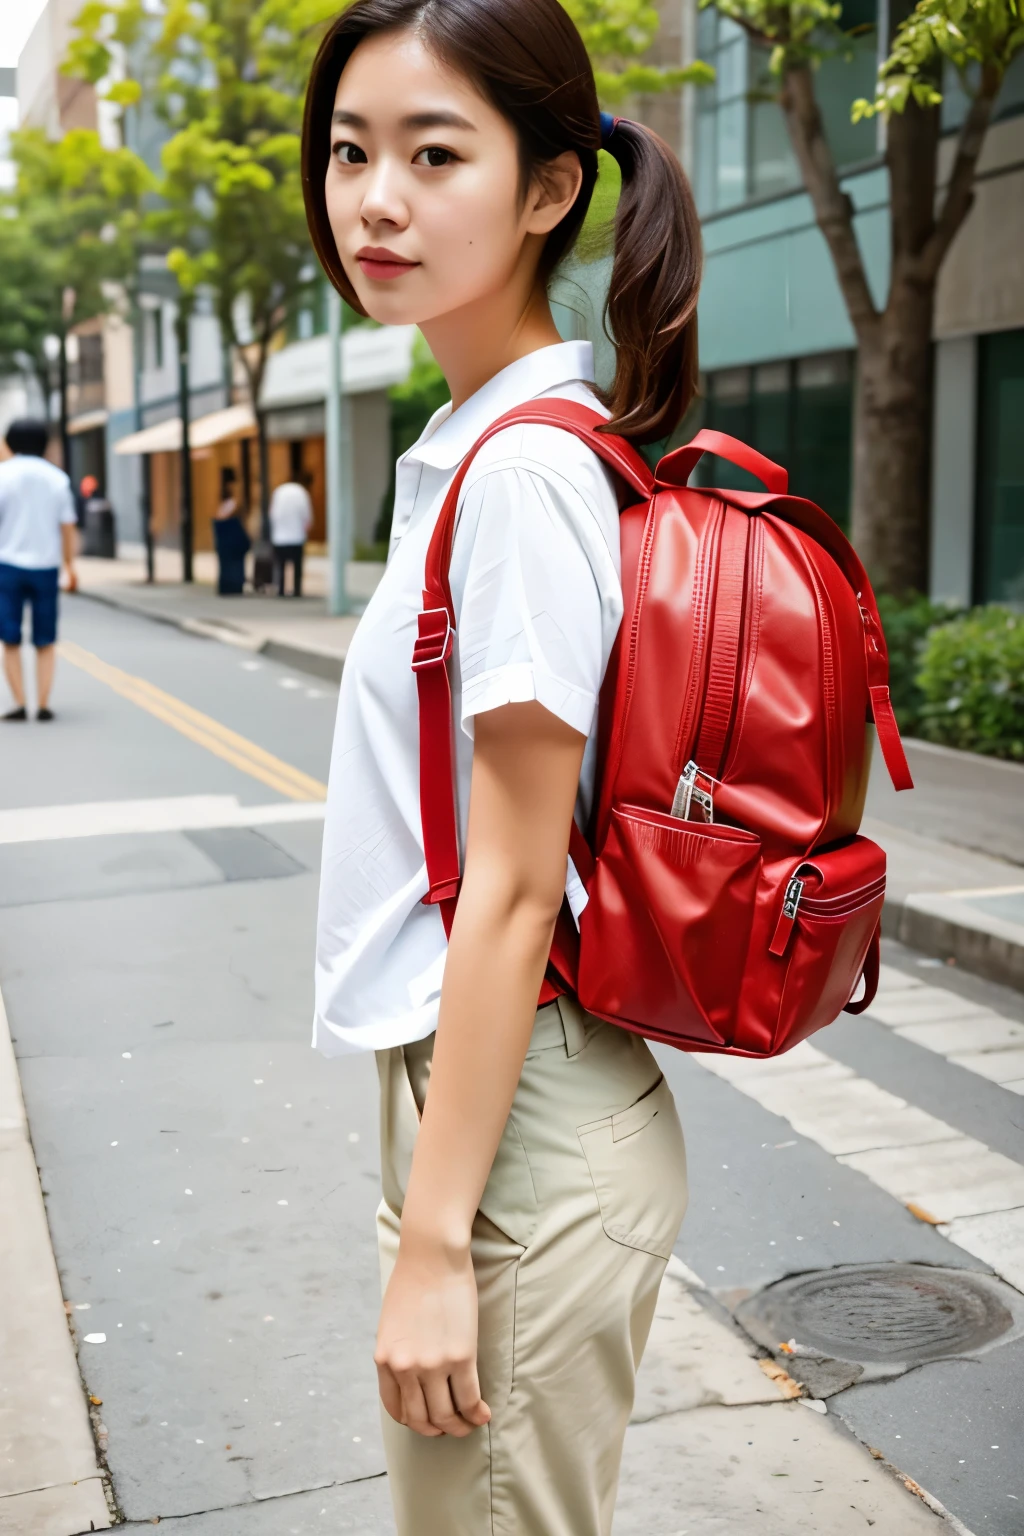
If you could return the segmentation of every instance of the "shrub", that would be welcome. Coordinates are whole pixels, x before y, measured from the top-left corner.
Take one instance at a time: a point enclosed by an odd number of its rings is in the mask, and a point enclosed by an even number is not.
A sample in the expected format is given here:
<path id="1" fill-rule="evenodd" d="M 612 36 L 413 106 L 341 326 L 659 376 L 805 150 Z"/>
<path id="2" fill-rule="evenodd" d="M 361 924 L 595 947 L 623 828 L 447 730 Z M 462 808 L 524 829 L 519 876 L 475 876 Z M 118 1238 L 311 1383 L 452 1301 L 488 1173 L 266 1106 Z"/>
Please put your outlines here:
<path id="1" fill-rule="evenodd" d="M 975 610 L 929 631 L 916 680 L 923 696 L 919 731 L 928 740 L 1004 758 L 1024 760 L 1024 615 L 993 605 Z"/>
<path id="2" fill-rule="evenodd" d="M 879 594 L 877 601 L 889 655 L 889 683 L 891 696 L 900 730 L 907 734 L 916 734 L 920 729 L 922 708 L 926 700 L 917 680 L 925 644 L 929 633 L 935 625 L 947 623 L 959 615 L 960 610 L 951 605 L 933 602 L 922 594 L 913 592 L 901 597 Z"/>

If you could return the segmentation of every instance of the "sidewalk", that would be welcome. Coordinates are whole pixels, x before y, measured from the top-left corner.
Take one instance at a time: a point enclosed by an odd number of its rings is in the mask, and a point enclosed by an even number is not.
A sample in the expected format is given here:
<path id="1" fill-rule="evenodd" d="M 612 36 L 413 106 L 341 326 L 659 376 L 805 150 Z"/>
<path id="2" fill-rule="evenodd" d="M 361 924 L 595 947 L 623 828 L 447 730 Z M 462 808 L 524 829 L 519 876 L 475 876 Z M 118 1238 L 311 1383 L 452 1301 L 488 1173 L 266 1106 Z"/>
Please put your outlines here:
<path id="1" fill-rule="evenodd" d="M 964 1529 L 940 1503 L 876 1451 L 867 1451 L 820 1399 L 807 1397 L 795 1381 L 736 1327 L 726 1310 L 676 1257 L 665 1275 L 626 1443 L 616 1529 L 623 1536 L 685 1536 L 685 1532 L 741 1531 L 756 1507 L 762 1536 L 856 1536 L 868 1525 L 884 1536 L 935 1536 Z M 128 1528 L 164 1522 L 117 1508 L 106 1462 L 108 1432 L 101 1420 L 101 1398 L 86 1395 L 74 1346 L 104 1344 L 108 1335 L 94 1331 L 106 1307 L 62 1301 L 3 1003 L 0 996 L 0 1113 L 4 1114 L 0 1162 L 0 1206 L 21 1238 L 0 1252 L 0 1344 L 9 1369 L 0 1400 L 0 1533 L 4 1536 L 69 1536 L 109 1529 L 126 1515 Z M 256 1490 L 199 1513 L 172 1513 L 174 1528 L 192 1536 L 277 1536 L 312 1536 L 329 1514 L 333 1530 L 380 1536 L 393 1530 L 379 1449 L 368 1447 L 365 1471 L 304 1490 L 300 1471 L 268 1455 L 260 1459 Z M 137 1485 L 145 1467 L 125 1464 L 121 1445 L 120 1494 L 133 1505 L 172 1504 L 165 1489 Z M 124 1386 L 101 1388 L 109 1401 L 106 1413 L 123 1443 Z M 169 1397 L 181 1415 L 180 1386 Z M 100 1465 L 92 1438 L 93 1426 L 102 1454 Z M 244 1322 L 231 1327 L 241 1337 Z"/>
<path id="2" fill-rule="evenodd" d="M 155 584 L 146 583 L 145 553 L 142 546 L 124 545 L 116 562 L 83 557 L 78 560 L 79 593 L 109 605 L 256 652 L 322 678 L 338 682 L 347 648 L 357 620 L 354 616 L 332 617 L 327 612 L 328 561 L 322 556 L 308 555 L 304 563 L 304 596 L 298 600 L 248 592 L 227 598 L 216 593 L 216 558 L 210 552 L 197 552 L 194 558 L 194 582 L 188 586 L 181 583 L 181 555 L 173 549 L 155 549 Z M 356 608 L 364 606 L 378 582 L 382 566 L 353 562 L 348 567 L 348 592 Z"/>
<path id="3" fill-rule="evenodd" d="M 889 863 L 889 885 L 883 924 L 886 934 L 936 958 L 954 962 L 993 981 L 1024 989 L 1024 767 L 911 740 L 906 746 L 916 788 L 913 793 L 896 795 L 876 757 L 865 813 L 864 832 L 885 847 Z M 196 554 L 194 583 L 188 588 L 180 584 L 180 556 L 174 550 L 158 549 L 155 586 L 146 585 L 142 546 L 124 546 L 117 562 L 80 559 L 80 591 L 90 598 L 264 655 L 296 669 L 337 682 L 357 620 L 356 616 L 332 617 L 326 613 L 327 560 L 313 555 L 307 561 L 307 595 L 299 601 L 246 593 L 239 597 L 218 597 L 214 591 L 215 559 L 208 553 Z M 383 566 L 351 563 L 347 588 L 358 605 L 371 596 Z"/>
<path id="4" fill-rule="evenodd" d="M 1024 991 L 1024 767 L 911 739 L 905 745 L 916 790 L 895 794 L 878 756 L 874 764 L 862 831 L 885 847 L 888 860 L 888 883 L 883 932 L 928 955 L 952 962 L 989 979 Z"/>

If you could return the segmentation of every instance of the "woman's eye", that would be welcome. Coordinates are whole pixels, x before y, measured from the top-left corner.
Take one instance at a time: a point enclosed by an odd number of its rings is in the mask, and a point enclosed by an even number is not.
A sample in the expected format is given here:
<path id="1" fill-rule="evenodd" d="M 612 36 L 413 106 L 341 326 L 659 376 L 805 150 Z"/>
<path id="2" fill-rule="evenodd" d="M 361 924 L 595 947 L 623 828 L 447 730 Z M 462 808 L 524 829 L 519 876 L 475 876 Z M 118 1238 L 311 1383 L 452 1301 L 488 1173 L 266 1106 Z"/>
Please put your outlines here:
<path id="1" fill-rule="evenodd" d="M 451 151 L 438 146 L 429 146 L 418 152 L 414 159 L 414 163 L 425 165 L 435 168 L 442 167 L 454 161 L 455 157 Z"/>
<path id="2" fill-rule="evenodd" d="M 367 163 L 366 153 L 357 145 L 347 140 L 333 145 L 333 153 L 340 163 L 349 165 Z"/>

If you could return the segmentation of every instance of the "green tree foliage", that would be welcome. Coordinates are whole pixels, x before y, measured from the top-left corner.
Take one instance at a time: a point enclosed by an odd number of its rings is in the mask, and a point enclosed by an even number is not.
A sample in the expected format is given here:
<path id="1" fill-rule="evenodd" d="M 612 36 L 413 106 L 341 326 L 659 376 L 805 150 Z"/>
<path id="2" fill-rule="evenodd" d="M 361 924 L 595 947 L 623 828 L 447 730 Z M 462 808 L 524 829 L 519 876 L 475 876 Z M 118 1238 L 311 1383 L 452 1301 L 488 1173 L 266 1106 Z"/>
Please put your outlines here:
<path id="1" fill-rule="evenodd" d="M 823 58 L 849 49 L 852 33 L 844 29 L 842 0 L 704 0 L 769 48 L 777 95 L 804 183 L 831 256 L 858 345 L 853 538 L 878 586 L 896 593 L 925 586 L 931 415 L 931 347 L 937 279 L 944 260 L 971 207 L 979 157 L 1005 71 L 1024 45 L 1023 0 L 919 0 L 886 41 L 890 49 L 879 70 L 875 98 L 850 104 L 854 118 L 881 115 L 890 188 L 890 280 L 884 305 L 874 301 L 855 227 L 853 204 L 845 192 L 826 136 L 815 82 Z M 941 86 L 948 69 L 957 73 L 968 101 L 950 164 L 939 158 Z"/>
<path id="2" fill-rule="evenodd" d="M 562 0 L 563 5 L 577 26 L 592 61 L 600 100 L 607 107 L 618 105 L 632 94 L 652 94 L 687 83 L 704 84 L 714 78 L 712 71 L 701 62 L 678 68 L 654 66 L 644 59 L 656 39 L 660 21 L 657 9 L 646 0 Z"/>
<path id="3" fill-rule="evenodd" d="M 128 150 L 104 148 L 96 132 L 78 129 L 53 142 L 40 130 L 28 129 L 12 134 L 11 151 L 16 173 L 14 189 L 0 200 L 0 370 L 34 372 L 47 399 L 50 386 L 50 365 L 44 348 L 48 337 L 58 337 L 63 351 L 66 336 L 73 326 L 122 305 L 136 269 L 142 198 L 152 182 L 144 163 Z"/>
<path id="4" fill-rule="evenodd" d="M 139 0 L 90 0 L 79 17 L 65 68 L 96 83 L 114 74 L 118 47 L 124 49 L 135 73 L 111 87 L 107 95 L 128 108 L 143 97 L 171 132 L 163 147 L 159 203 L 147 220 L 147 234 L 164 248 L 180 289 L 182 325 L 201 287 L 209 291 L 224 336 L 242 362 L 253 407 L 257 408 L 268 356 L 281 326 L 310 290 L 315 269 L 306 229 L 299 165 L 303 89 L 325 22 L 338 9 L 335 0 L 169 0 L 156 15 Z M 261 424 L 261 459 L 266 450 Z"/>

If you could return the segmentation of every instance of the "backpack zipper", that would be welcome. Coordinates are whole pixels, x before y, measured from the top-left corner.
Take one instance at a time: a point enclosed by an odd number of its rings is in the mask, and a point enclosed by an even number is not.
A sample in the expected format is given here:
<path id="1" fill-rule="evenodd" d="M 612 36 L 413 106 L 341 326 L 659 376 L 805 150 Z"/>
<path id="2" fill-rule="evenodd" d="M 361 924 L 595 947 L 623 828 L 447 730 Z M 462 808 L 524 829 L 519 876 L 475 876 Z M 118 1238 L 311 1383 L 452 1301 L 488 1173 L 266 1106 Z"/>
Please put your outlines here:
<path id="1" fill-rule="evenodd" d="M 653 497 L 650 504 L 642 542 L 633 612 L 631 621 L 620 734 L 624 735 L 626 717 L 634 683 L 642 602 L 648 588 L 656 524 Z"/>
<path id="2" fill-rule="evenodd" d="M 713 510 L 714 523 L 706 525 L 710 530 L 701 540 L 694 580 L 693 643 L 690 673 L 676 740 L 674 763 L 679 769 L 690 744 L 696 710 L 707 661 L 708 623 L 713 577 L 716 573 L 726 515 L 725 502 L 716 501 Z"/>
<path id="3" fill-rule="evenodd" d="M 822 671 L 826 721 L 825 750 L 825 775 L 826 799 L 822 827 L 828 827 L 836 795 L 833 780 L 834 765 L 838 757 L 836 740 L 837 732 L 835 676 L 834 665 L 834 643 L 829 605 L 823 590 L 818 571 L 805 551 L 805 560 L 811 579 L 820 620 L 822 640 Z"/>

